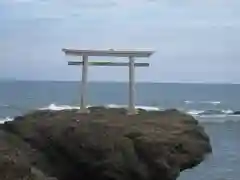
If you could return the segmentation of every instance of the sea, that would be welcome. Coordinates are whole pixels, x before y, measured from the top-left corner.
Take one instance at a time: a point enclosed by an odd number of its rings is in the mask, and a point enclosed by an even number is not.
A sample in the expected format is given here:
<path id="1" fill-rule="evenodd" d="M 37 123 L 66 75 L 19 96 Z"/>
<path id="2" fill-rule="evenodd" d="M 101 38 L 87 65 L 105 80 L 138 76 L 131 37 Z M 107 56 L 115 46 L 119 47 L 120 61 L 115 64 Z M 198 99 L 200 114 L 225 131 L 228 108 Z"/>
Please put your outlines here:
<path id="1" fill-rule="evenodd" d="M 167 83 L 136 83 L 136 106 L 150 110 L 174 108 L 185 112 L 194 116 L 204 127 L 207 133 L 210 137 L 213 150 L 213 154 L 207 156 L 205 161 L 195 168 L 182 172 L 178 180 L 239 180 L 240 174 L 240 115 L 236 112 L 240 110 L 240 85 L 236 84 L 189 84 Z M 53 110 L 70 109 L 78 106 L 80 101 L 81 84 L 78 82 L 64 82 L 42 81 L 0 81 L 0 123 L 13 120 L 15 116 L 21 115 L 33 110 L 40 109 L 49 109 Z M 88 85 L 88 102 L 89 106 L 102 105 L 115 107 L 120 106 L 125 106 L 128 102 L 128 83 L 104 82 L 90 82 Z"/>

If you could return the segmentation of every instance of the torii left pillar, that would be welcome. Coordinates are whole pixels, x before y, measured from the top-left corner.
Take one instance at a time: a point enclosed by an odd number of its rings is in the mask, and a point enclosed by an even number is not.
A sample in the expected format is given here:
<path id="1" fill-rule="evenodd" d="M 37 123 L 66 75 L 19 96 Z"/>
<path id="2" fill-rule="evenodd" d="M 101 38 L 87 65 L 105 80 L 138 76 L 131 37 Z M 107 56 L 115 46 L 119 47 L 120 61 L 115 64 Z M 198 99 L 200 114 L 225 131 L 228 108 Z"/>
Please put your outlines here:
<path id="1" fill-rule="evenodd" d="M 81 91 L 80 108 L 79 112 L 82 113 L 87 113 L 89 112 L 86 106 L 87 104 L 86 105 L 87 99 L 87 80 L 88 76 L 87 78 L 88 72 L 88 56 L 84 55 L 82 57 L 83 66 L 82 64 L 82 76 Z"/>

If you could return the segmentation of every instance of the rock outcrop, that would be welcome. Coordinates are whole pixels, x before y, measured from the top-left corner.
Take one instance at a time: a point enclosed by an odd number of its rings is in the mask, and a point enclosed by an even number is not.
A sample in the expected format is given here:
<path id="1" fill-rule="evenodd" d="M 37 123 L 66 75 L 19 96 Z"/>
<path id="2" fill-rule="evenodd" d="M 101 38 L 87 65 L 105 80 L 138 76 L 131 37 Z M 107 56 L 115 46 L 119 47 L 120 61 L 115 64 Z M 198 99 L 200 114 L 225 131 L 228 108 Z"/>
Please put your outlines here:
<path id="1" fill-rule="evenodd" d="M 235 111 L 234 110 L 233 115 L 240 115 L 240 111 Z"/>
<path id="2" fill-rule="evenodd" d="M 14 121 L 6 123 L 0 126 L 0 180 L 48 180 L 52 179 L 61 180 L 136 180 L 175 180 L 183 170 L 195 167 L 204 160 L 205 155 L 211 152 L 210 141 L 204 130 L 193 117 L 175 110 L 170 110 L 159 112 L 148 112 L 141 109 L 138 115 L 131 116 L 127 116 L 124 109 L 107 109 L 100 107 L 90 108 L 90 114 L 78 114 L 76 110 L 53 111 L 36 111 L 20 117 L 16 117 Z"/>

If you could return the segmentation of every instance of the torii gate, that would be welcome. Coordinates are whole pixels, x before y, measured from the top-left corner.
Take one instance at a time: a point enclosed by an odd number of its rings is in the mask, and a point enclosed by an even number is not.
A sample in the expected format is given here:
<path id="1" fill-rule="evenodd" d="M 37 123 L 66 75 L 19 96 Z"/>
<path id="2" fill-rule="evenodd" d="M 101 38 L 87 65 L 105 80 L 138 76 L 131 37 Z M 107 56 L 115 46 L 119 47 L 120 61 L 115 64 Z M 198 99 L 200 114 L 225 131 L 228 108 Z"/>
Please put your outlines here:
<path id="1" fill-rule="evenodd" d="M 66 55 L 75 56 L 80 56 L 82 57 L 82 61 L 70 61 L 69 60 L 68 65 L 82 65 L 81 97 L 80 108 L 80 113 L 88 113 L 88 109 L 86 107 L 87 84 L 88 65 L 95 66 L 128 66 L 129 68 L 129 92 L 128 113 L 129 115 L 136 114 L 135 105 L 135 70 L 134 72 L 135 67 L 148 67 L 150 63 L 135 63 L 135 57 L 140 58 L 146 58 L 151 56 L 154 52 L 155 51 L 151 51 L 129 50 L 115 50 L 111 49 L 107 50 L 86 50 L 66 49 L 62 49 L 62 50 Z M 89 62 L 88 59 L 89 56 L 101 56 L 122 57 L 127 57 L 129 58 L 129 62 L 102 62 L 104 61 L 98 62 Z"/>

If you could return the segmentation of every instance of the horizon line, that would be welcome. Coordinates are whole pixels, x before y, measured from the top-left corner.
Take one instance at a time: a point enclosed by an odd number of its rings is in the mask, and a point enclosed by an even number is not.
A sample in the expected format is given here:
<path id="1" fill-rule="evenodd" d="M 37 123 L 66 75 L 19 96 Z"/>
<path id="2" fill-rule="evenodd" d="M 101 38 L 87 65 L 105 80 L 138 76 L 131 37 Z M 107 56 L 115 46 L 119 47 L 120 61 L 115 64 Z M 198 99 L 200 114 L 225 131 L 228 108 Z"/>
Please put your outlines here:
<path id="1" fill-rule="evenodd" d="M 160 81 L 162 82 L 156 81 L 136 81 L 135 83 L 155 84 L 200 84 L 217 85 L 240 85 L 240 83 L 222 82 L 193 82 L 169 81 Z M 0 82 L 35 82 L 81 82 L 81 80 L 57 80 L 45 79 L 47 80 L 41 79 L 35 79 L 37 80 L 29 79 L 0 79 Z M 128 83 L 128 81 L 118 81 L 100 80 L 89 80 L 88 83 Z"/>

